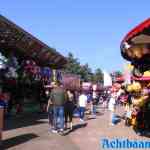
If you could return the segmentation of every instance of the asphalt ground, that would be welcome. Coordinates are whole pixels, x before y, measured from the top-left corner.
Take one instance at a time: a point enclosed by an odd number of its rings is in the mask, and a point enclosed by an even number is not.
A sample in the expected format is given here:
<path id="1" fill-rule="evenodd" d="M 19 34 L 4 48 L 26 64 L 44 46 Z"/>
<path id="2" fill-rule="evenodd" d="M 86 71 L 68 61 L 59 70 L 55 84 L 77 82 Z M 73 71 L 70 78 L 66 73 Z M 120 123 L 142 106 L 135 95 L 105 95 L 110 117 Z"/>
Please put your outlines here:
<path id="1" fill-rule="evenodd" d="M 86 115 L 86 119 L 85 123 L 81 123 L 78 118 L 74 118 L 74 124 L 72 132 L 66 131 L 64 135 L 55 134 L 50 132 L 48 123 L 47 114 L 37 114 L 39 113 L 26 114 L 19 116 L 11 117 L 5 121 L 5 129 L 3 133 L 3 148 L 0 149 L 15 150 L 86 150 L 98 150 L 102 149 L 102 139 L 114 139 L 118 138 L 118 139 L 141 140 L 149 140 L 149 137 L 139 136 L 135 133 L 131 127 L 126 127 L 122 119 L 114 126 L 109 125 L 109 110 L 99 107 L 96 119 L 95 119 L 90 115 Z M 117 114 L 122 117 L 123 112 L 123 108 L 119 107 L 117 110 Z"/>

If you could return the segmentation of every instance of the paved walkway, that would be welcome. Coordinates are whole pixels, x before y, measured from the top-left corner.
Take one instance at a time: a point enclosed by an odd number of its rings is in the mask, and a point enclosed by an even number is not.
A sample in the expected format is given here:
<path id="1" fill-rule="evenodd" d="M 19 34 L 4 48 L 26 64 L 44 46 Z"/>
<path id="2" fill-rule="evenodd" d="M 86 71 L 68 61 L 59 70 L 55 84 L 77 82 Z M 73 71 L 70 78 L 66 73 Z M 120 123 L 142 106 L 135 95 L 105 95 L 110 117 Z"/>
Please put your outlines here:
<path id="1" fill-rule="evenodd" d="M 38 114 L 27 115 L 23 117 L 18 117 L 14 119 L 10 119 L 7 123 L 6 125 L 6 129 L 4 133 L 4 149 L 13 150 L 85 150 L 83 149 L 90 150 L 100 150 L 100 143 L 101 139 L 108 138 L 127 138 L 133 140 L 138 139 L 139 140 L 150 139 L 146 137 L 140 137 L 137 135 L 135 133 L 130 127 L 125 127 L 123 121 L 114 126 L 109 126 L 108 122 L 109 116 L 108 111 L 102 110 L 101 109 L 96 120 L 89 117 L 86 122 L 88 122 L 86 126 L 80 123 L 78 119 L 75 119 L 75 122 L 74 131 L 64 136 L 56 135 L 58 134 L 53 134 L 48 131 L 48 121 L 46 117 L 46 115 L 36 115 Z M 119 110 L 120 114 L 121 110 Z"/>

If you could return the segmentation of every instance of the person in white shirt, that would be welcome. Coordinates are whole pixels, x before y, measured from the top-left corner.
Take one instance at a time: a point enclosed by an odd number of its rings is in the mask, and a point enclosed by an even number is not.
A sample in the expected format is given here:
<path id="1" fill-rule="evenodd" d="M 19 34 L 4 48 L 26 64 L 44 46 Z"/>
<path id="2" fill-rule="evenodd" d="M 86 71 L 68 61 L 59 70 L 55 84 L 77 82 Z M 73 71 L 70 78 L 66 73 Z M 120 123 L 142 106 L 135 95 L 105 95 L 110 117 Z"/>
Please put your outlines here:
<path id="1" fill-rule="evenodd" d="M 114 125 L 113 121 L 113 117 L 115 113 L 115 108 L 117 95 L 114 91 L 111 95 L 111 97 L 109 101 L 108 108 L 110 112 L 110 124 L 113 125 Z"/>
<path id="2" fill-rule="evenodd" d="M 84 117 L 86 105 L 87 105 L 87 97 L 84 93 L 83 91 L 82 93 L 79 97 L 79 107 L 80 117 L 80 121 L 84 121 Z"/>

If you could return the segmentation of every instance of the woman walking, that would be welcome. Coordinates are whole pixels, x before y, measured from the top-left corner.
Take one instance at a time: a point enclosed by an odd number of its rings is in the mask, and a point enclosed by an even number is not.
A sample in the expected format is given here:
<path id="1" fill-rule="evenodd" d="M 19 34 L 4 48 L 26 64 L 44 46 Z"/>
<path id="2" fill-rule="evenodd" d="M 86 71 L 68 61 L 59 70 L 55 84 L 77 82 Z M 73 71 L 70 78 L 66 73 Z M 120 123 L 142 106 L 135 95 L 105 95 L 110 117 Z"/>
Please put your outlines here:
<path id="1" fill-rule="evenodd" d="M 49 119 L 50 131 L 52 131 L 53 133 L 54 129 L 54 122 L 53 118 L 54 120 L 53 115 L 53 105 L 51 99 L 49 98 L 47 106 L 48 118 Z"/>
<path id="2" fill-rule="evenodd" d="M 68 119 L 69 119 L 69 128 L 72 130 L 73 125 L 72 120 L 73 116 L 73 112 L 75 107 L 74 103 L 75 99 L 74 97 L 75 97 L 72 91 L 68 90 L 67 93 L 67 100 L 65 104 L 64 111 L 65 109 L 65 128 L 67 128 L 68 126 L 67 127 Z"/>

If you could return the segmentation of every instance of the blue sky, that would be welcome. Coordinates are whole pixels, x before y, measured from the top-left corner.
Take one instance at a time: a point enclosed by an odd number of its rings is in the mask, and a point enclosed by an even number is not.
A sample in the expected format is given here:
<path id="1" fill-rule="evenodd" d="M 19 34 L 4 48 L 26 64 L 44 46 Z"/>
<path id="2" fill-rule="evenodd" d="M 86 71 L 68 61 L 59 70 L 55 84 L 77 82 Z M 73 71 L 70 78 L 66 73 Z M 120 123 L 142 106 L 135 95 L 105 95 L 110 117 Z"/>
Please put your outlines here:
<path id="1" fill-rule="evenodd" d="M 83 64 L 87 62 L 93 70 L 99 67 L 106 70 L 110 71 L 115 70 L 119 70 L 123 67 L 124 61 L 121 56 L 119 46 L 120 46 L 120 42 L 127 32 L 139 23 L 149 17 L 150 7 L 150 0 L 144 0 L 140 1 L 136 0 L 2 0 L 0 6 L 0 13 L 22 27 L 27 31 L 31 33 L 44 42 L 50 46 L 55 48 L 61 53 L 66 56 L 68 52 L 72 52 L 76 57 L 78 57 Z"/>

